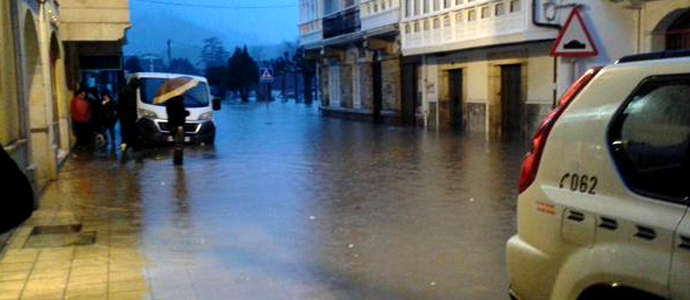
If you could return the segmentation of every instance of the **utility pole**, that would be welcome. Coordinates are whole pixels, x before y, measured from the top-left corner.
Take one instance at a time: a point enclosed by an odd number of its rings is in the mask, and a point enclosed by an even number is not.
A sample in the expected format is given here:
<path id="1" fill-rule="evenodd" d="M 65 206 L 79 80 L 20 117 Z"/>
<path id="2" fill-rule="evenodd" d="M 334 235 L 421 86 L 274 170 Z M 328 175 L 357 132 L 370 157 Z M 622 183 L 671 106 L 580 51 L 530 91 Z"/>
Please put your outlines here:
<path id="1" fill-rule="evenodd" d="M 168 66 L 169 68 L 172 63 L 171 46 L 171 41 L 169 38 L 167 41 L 167 48 L 168 62 Z"/>

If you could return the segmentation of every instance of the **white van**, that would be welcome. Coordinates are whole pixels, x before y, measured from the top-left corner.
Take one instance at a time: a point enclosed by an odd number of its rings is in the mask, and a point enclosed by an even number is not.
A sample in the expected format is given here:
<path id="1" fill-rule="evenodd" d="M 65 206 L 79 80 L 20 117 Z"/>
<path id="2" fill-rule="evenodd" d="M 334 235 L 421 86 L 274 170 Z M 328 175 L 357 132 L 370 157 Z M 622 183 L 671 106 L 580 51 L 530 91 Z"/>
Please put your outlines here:
<path id="1" fill-rule="evenodd" d="M 137 126 L 139 130 L 139 135 L 144 143 L 163 143 L 172 142 L 171 129 L 167 120 L 166 108 L 164 104 L 156 104 L 154 100 L 158 96 L 164 83 L 168 80 L 181 77 L 189 78 L 193 83 L 193 87 L 185 90 L 183 94 L 184 98 L 184 105 L 189 114 L 184 125 L 185 137 L 185 142 L 192 143 L 201 143 L 212 144 L 215 140 L 216 127 L 213 118 L 213 113 L 220 109 L 220 99 L 211 99 L 207 78 L 182 74 L 164 73 L 141 73 L 130 74 L 127 79 L 128 83 L 134 80 L 139 81 L 136 94 L 137 118 Z"/>

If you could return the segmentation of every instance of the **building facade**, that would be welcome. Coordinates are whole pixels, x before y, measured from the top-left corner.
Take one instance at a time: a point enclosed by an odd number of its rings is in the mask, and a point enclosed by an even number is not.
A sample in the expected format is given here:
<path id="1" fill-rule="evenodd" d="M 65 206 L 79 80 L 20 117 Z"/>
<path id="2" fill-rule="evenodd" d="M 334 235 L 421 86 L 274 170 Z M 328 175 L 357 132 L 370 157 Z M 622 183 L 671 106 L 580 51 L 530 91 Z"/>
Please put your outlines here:
<path id="1" fill-rule="evenodd" d="M 300 45 L 304 47 L 307 58 L 316 61 L 319 93 L 322 111 L 328 115 L 341 115 L 360 118 L 387 119 L 397 122 L 404 122 L 405 116 L 415 115 L 411 105 L 405 106 L 401 93 L 402 54 L 400 47 L 400 36 L 398 28 L 400 13 L 400 0 L 301 0 L 300 5 L 301 16 L 300 31 Z"/>
<path id="2" fill-rule="evenodd" d="M 402 50 L 407 68 L 412 73 L 403 75 L 404 97 L 418 97 L 422 99 L 418 116 L 423 124 L 432 128 L 453 128 L 465 131 L 502 135 L 516 133 L 532 136 L 541 121 L 572 82 L 591 67 L 609 64 L 626 55 L 662 50 L 688 48 L 688 12 L 690 5 L 689 1 L 616 1 L 606 0 L 584 1 L 549 0 L 406 0 L 401 11 Z M 586 58 L 554 58 L 550 56 L 550 48 L 574 7 L 579 8 L 599 52 L 597 56 Z"/>
<path id="3" fill-rule="evenodd" d="M 98 4 L 104 14 L 109 14 L 109 8 L 103 8 L 104 1 L 53 0 L 11 0 L 0 3 L 0 49 L 2 53 L 0 61 L 0 143 L 4 148 L 29 177 L 38 192 L 50 181 L 56 179 L 59 167 L 70 151 L 72 140 L 70 113 L 70 102 L 82 74 L 79 64 L 74 62 L 80 59 L 69 52 L 70 45 L 66 43 L 65 36 L 74 36 L 78 31 L 91 32 L 91 37 L 84 37 L 82 41 L 90 42 L 103 37 L 108 21 L 102 19 L 78 30 L 69 27 L 78 20 L 82 20 L 92 13 L 98 13 L 99 9 L 92 9 L 90 13 L 73 14 L 72 8 L 76 5 Z M 126 15 L 127 28 L 129 23 L 128 1 L 107 1 L 124 3 L 127 8 Z M 120 30 L 119 38 L 120 44 L 124 37 L 124 30 Z"/>
<path id="4" fill-rule="evenodd" d="M 552 108 L 572 82 L 589 68 L 610 63 L 625 55 L 672 49 L 686 49 L 690 47 L 690 0 L 645 1 L 641 0 L 439 0 L 347 1 L 303 0 L 301 4 L 302 20 L 300 27 L 302 45 L 320 62 L 321 99 L 324 111 L 339 110 L 376 113 L 378 90 L 383 94 L 381 106 L 384 114 L 388 111 L 427 127 L 502 135 L 517 133 L 529 136 L 534 133 L 541 120 Z M 549 50 L 574 7 L 579 8 L 599 52 L 597 56 L 585 58 L 553 58 Z M 342 24 L 352 22 L 348 32 L 332 31 L 333 23 Z M 382 64 L 383 84 L 377 82 L 377 62 Z M 399 20 L 396 26 L 392 26 L 395 19 Z"/>

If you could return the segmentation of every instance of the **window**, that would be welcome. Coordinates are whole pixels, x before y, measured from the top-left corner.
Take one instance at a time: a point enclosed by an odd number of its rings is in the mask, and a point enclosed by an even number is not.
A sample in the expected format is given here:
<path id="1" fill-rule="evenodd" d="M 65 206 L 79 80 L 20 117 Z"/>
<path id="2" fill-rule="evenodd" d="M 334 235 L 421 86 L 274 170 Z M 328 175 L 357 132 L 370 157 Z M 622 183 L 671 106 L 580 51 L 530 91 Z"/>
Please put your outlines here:
<path id="1" fill-rule="evenodd" d="M 405 0 L 405 8 L 404 6 L 405 11 L 405 15 L 406 17 L 410 17 L 411 5 L 411 0 Z"/>
<path id="2" fill-rule="evenodd" d="M 517 12 L 521 10 L 520 0 L 511 0 L 510 3 L 510 12 Z"/>
<path id="3" fill-rule="evenodd" d="M 490 15 L 489 11 L 489 7 L 487 6 L 485 6 L 481 8 L 481 18 L 484 19 L 489 17 Z"/>
<path id="4" fill-rule="evenodd" d="M 420 27 L 419 22 L 415 22 L 414 25 L 414 32 L 418 32 L 420 31 Z"/>
<path id="5" fill-rule="evenodd" d="M 661 77 L 649 79 L 634 93 L 622 112 L 613 123 L 609 137 L 616 164 L 628 186 L 634 191 L 646 196 L 674 201 L 679 201 L 690 195 L 690 188 L 687 181 L 690 176 L 690 99 L 690 77 L 685 76 Z"/>
<path id="6" fill-rule="evenodd" d="M 451 19 L 449 15 L 445 15 L 443 18 L 444 22 L 443 21 L 444 25 L 443 26 L 447 28 L 450 27 L 451 27 Z"/>
<path id="7" fill-rule="evenodd" d="M 477 18 L 476 14 L 476 10 L 474 9 L 470 9 L 469 11 L 468 9 L 467 16 L 468 22 L 475 21 Z"/>
<path id="8" fill-rule="evenodd" d="M 382 1 L 381 4 L 381 10 L 385 10 L 386 8 L 386 1 Z"/>
<path id="9" fill-rule="evenodd" d="M 505 5 L 503 3 L 499 3 L 495 5 L 495 16 L 500 16 L 505 14 Z"/>
<path id="10" fill-rule="evenodd" d="M 410 24 L 409 23 L 405 25 L 405 32 L 406 34 L 410 34 L 411 30 Z"/>
<path id="11" fill-rule="evenodd" d="M 423 3 L 423 13 L 425 14 L 429 13 L 429 9 L 430 3 L 431 0 L 421 0 Z"/>
<path id="12" fill-rule="evenodd" d="M 436 11 L 440 10 L 440 0 L 433 0 L 433 10 Z"/>
<path id="13" fill-rule="evenodd" d="M 375 3 L 373 5 L 373 12 L 376 13 L 378 12 L 378 5 L 379 4 Z"/>
<path id="14" fill-rule="evenodd" d="M 423 23 L 423 29 L 424 31 L 428 31 L 429 29 L 429 24 L 428 20 L 425 20 Z"/>
<path id="15" fill-rule="evenodd" d="M 680 16 L 670 25 L 666 31 L 666 50 L 682 50 L 690 49 L 690 11 L 687 11 Z"/>
<path id="16" fill-rule="evenodd" d="M 414 15 L 419 15 L 419 1 L 421 0 L 414 0 Z M 423 0 L 422 0 L 420 1 L 425 1 Z"/>
<path id="17" fill-rule="evenodd" d="M 461 24 L 463 21 L 463 11 L 459 11 L 455 16 L 456 24 L 457 25 Z"/>
<path id="18" fill-rule="evenodd" d="M 435 29 L 439 29 L 440 27 L 440 20 L 437 18 L 433 20 L 433 28 Z"/>
<path id="19" fill-rule="evenodd" d="M 444 0 L 444 9 L 446 9 L 450 8 L 451 4 L 451 0 Z"/>
<path id="20" fill-rule="evenodd" d="M 459 5 L 463 4 L 464 1 L 462 0 L 455 0 L 455 5 Z"/>

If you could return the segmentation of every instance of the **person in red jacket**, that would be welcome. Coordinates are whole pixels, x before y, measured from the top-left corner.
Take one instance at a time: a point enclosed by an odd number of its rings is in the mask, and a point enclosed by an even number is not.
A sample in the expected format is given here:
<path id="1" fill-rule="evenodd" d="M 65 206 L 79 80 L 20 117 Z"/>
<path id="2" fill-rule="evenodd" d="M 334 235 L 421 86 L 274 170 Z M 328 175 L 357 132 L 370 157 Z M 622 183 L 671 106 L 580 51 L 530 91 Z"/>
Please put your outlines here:
<path id="1" fill-rule="evenodd" d="M 76 94 L 71 103 L 71 112 L 73 128 L 77 141 L 76 143 L 77 147 L 89 146 L 91 140 L 92 132 L 90 124 L 91 118 L 91 108 L 89 103 L 86 98 L 86 91 L 83 89 L 79 89 Z"/>

